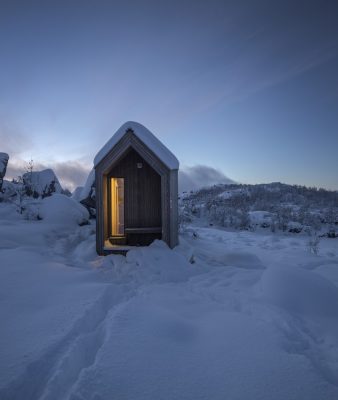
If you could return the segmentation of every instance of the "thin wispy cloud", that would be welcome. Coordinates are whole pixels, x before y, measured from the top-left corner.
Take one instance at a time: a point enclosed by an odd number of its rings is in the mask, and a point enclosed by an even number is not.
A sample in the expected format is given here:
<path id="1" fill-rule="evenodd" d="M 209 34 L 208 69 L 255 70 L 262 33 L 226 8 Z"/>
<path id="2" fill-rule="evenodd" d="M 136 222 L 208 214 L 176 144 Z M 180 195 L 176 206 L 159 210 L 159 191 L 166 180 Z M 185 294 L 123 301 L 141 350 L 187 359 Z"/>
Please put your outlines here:
<path id="1" fill-rule="evenodd" d="M 324 46 L 320 42 L 308 47 L 288 46 L 288 41 L 292 42 L 292 34 L 286 44 L 279 38 L 269 37 L 267 32 L 260 31 L 255 33 L 253 37 L 256 41 L 252 44 L 249 40 L 245 40 L 241 52 L 235 55 L 227 57 L 224 53 L 213 60 L 215 64 L 188 80 L 180 89 L 167 103 L 168 107 L 176 108 L 180 117 L 196 114 L 211 110 L 221 104 L 228 105 L 236 103 L 267 89 L 284 83 L 333 59 L 338 58 L 338 40 L 334 39 Z M 261 41 L 256 38 L 261 35 Z"/>

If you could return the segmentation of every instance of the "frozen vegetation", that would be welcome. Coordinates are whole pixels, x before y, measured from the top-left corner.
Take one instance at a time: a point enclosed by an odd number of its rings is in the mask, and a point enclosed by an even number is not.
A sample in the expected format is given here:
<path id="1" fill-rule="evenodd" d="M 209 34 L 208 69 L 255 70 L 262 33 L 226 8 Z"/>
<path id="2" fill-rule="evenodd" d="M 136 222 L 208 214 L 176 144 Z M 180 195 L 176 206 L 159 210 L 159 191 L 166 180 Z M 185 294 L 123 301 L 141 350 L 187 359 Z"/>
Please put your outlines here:
<path id="1" fill-rule="evenodd" d="M 120 255 L 98 257 L 95 251 L 95 222 L 76 196 L 71 198 L 59 193 L 35 197 L 24 192 L 24 183 L 5 183 L 0 206 L 0 400 L 49 400 L 168 399 L 334 400 L 338 398 L 338 239 L 324 234 L 335 227 L 335 220 L 326 221 L 336 210 L 336 194 L 298 188 L 288 196 L 286 187 L 272 184 L 256 195 L 250 187 L 236 188 L 236 195 L 231 195 L 231 187 L 219 187 L 184 195 L 181 200 L 181 228 L 180 245 L 172 251 L 162 241 L 157 241 L 147 248 L 134 248 L 125 257 Z M 313 229 L 319 233 L 315 253 L 309 243 Z M 284 207 L 291 211 L 286 221 L 278 219 Z M 306 218 L 315 217 L 316 225 L 300 218 L 302 208 Z M 298 233 L 287 228 L 291 222 L 302 228 Z M 248 196 L 238 204 L 234 202 L 237 196 Z M 303 189 L 302 202 L 294 200 Z M 274 195 L 283 202 L 270 201 Z"/>
<path id="2" fill-rule="evenodd" d="M 251 185 L 217 185 L 194 192 L 183 193 L 180 199 L 181 219 L 181 225 L 194 222 L 233 229 L 242 229 L 254 231 L 261 228 L 269 230 L 273 233 L 278 232 L 301 233 L 311 235 L 338 237 L 338 192 L 300 186 L 294 186 L 278 183 Z"/>

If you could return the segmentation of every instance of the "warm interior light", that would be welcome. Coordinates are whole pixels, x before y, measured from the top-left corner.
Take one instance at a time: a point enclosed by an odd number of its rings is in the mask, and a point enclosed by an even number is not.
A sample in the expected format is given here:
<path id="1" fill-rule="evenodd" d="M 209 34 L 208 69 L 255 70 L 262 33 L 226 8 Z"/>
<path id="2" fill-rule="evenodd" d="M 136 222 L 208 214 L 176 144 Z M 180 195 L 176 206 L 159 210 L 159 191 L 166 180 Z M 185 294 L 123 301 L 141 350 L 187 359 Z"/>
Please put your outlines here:
<path id="1" fill-rule="evenodd" d="M 111 178 L 111 227 L 111 236 L 120 236 L 124 235 L 124 178 Z"/>

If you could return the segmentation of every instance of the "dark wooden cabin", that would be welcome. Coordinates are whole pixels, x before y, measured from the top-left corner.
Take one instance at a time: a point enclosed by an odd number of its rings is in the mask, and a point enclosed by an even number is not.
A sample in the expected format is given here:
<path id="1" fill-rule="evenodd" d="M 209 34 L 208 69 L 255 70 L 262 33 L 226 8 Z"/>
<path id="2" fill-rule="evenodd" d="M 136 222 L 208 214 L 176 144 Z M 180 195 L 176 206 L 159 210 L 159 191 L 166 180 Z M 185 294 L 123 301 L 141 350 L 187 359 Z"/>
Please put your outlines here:
<path id="1" fill-rule="evenodd" d="M 178 244 L 178 172 L 179 164 L 176 158 L 154 135 L 143 126 L 135 122 L 126 122 L 115 134 L 99 152 L 94 161 L 96 189 L 96 225 L 97 252 L 101 255 L 112 253 L 124 253 L 133 246 L 147 246 L 156 239 L 163 239 L 171 248 Z"/>

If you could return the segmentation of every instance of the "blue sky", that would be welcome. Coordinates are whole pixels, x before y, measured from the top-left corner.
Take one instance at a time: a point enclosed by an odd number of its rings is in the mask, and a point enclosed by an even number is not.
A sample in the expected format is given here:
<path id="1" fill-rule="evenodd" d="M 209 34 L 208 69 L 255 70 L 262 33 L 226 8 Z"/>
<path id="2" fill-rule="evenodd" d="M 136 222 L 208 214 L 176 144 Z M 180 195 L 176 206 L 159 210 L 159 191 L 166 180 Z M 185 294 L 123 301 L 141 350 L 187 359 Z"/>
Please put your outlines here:
<path id="1" fill-rule="evenodd" d="M 213 167 L 237 182 L 254 183 L 277 181 L 338 189 L 338 3 L 334 1 L 148 1 L 30 1 L 2 0 L 0 17 L 0 150 L 10 153 L 9 175 L 19 174 L 31 156 L 37 167 L 52 166 L 67 186 L 82 184 L 96 153 L 125 120 L 134 120 L 144 124 L 179 157 L 182 167 L 195 165 Z"/>

